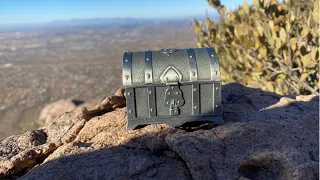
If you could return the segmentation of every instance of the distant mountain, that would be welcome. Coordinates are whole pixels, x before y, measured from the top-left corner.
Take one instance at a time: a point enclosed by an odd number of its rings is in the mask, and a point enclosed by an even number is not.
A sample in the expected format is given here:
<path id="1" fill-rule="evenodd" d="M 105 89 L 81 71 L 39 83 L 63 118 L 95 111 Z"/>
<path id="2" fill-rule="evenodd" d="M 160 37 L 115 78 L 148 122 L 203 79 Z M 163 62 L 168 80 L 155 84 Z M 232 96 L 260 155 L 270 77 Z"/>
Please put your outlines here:
<path id="1" fill-rule="evenodd" d="M 70 25 L 71 24 L 75 25 L 80 24 L 84 24 L 88 25 L 93 24 L 107 24 L 122 23 L 126 23 L 135 22 L 133 23 L 140 22 L 149 22 L 155 20 L 153 19 L 135 18 L 90 18 L 88 19 L 80 19 L 62 20 L 52 21 L 44 24 L 50 25 L 51 24 L 66 24 Z"/>
<path id="2" fill-rule="evenodd" d="M 104 27 L 112 25 L 133 25 L 151 23 L 187 23 L 195 18 L 199 20 L 204 20 L 206 15 L 195 15 L 193 16 L 178 17 L 170 18 L 122 18 L 118 17 L 110 18 L 97 18 L 79 19 L 63 20 L 59 20 L 43 23 L 36 23 L 14 24 L 0 24 L 0 32 L 12 32 L 16 31 L 23 32 L 38 30 L 46 30 L 46 29 L 50 30 L 58 28 L 74 28 L 89 27 L 87 26 L 94 27 Z M 214 19 L 218 18 L 218 16 L 213 14 L 209 16 Z"/>

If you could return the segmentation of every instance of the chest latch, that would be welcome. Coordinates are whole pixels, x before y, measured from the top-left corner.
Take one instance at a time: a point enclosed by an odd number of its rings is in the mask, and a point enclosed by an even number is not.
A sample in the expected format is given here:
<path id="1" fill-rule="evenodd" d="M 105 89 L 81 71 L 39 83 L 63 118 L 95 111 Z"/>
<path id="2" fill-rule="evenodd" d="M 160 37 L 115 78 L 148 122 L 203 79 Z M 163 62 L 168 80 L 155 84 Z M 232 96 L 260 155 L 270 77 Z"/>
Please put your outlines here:
<path id="1" fill-rule="evenodd" d="M 184 100 L 182 92 L 179 86 L 169 85 L 165 92 L 165 99 L 164 101 L 166 106 L 169 107 L 170 113 L 170 115 L 175 116 L 180 114 L 179 106 L 180 108 L 183 104 L 184 106 Z"/>
<path id="2" fill-rule="evenodd" d="M 164 84 L 168 85 L 168 86 L 165 92 L 165 100 L 164 98 L 165 106 L 168 107 L 169 107 L 170 115 L 173 116 L 179 115 L 180 113 L 179 107 L 183 106 L 185 102 L 183 97 L 183 93 L 179 86 L 179 82 L 181 82 L 182 78 L 182 76 L 180 72 L 173 66 L 168 66 L 162 74 L 160 78 Z"/>

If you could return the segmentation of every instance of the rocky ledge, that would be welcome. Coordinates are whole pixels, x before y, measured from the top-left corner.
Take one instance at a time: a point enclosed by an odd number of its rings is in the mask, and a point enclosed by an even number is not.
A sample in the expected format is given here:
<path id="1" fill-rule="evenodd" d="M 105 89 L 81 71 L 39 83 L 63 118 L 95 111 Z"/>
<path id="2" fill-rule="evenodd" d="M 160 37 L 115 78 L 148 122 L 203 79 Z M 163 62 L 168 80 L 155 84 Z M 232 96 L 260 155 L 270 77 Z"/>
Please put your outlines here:
<path id="1" fill-rule="evenodd" d="M 137 130 L 126 130 L 126 122 L 125 99 L 120 89 L 115 95 L 106 98 L 99 104 L 90 110 L 83 107 L 61 115 L 50 121 L 46 121 L 45 125 L 37 130 L 27 132 L 23 134 L 11 136 L 0 143 L 0 179 L 154 179 L 222 179 L 260 179 L 319 179 L 319 135 L 319 98 L 315 96 L 281 96 L 233 83 L 223 86 L 222 91 L 223 117 L 226 123 L 208 130 L 200 128 L 193 131 L 188 131 L 169 127 L 163 124 L 149 125 Z"/>

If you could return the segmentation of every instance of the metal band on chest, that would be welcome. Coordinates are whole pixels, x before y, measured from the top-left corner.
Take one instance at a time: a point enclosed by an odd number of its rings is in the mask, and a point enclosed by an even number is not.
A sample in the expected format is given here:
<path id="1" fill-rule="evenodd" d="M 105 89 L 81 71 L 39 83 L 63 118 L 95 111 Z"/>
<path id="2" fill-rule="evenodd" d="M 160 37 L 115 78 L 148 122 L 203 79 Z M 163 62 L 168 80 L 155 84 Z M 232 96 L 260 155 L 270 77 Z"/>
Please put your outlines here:
<path id="1" fill-rule="evenodd" d="M 132 52 L 125 52 L 123 58 L 123 85 L 126 86 L 131 86 L 132 84 Z"/>
<path id="2" fill-rule="evenodd" d="M 150 50 L 146 51 L 145 50 L 144 56 L 145 54 L 145 84 L 152 84 L 153 82 L 153 77 L 152 60 L 152 51 L 148 51 Z M 155 87 L 149 87 L 147 88 L 148 94 L 148 113 L 150 118 L 156 116 L 156 100 L 155 91 Z"/>
<path id="3" fill-rule="evenodd" d="M 195 115 L 200 113 L 200 94 L 199 87 L 200 87 L 198 83 L 196 83 L 197 80 L 198 82 L 198 76 L 197 63 L 195 54 L 194 49 L 188 48 L 187 51 L 188 56 L 189 60 L 190 79 L 190 82 L 195 82 L 195 83 L 192 84 L 192 114 Z"/>
<path id="4" fill-rule="evenodd" d="M 219 81 L 221 80 L 220 75 L 219 64 L 217 55 L 215 51 L 212 47 L 208 47 L 207 50 L 209 57 L 210 64 L 211 76 L 211 80 L 214 81 Z"/>
<path id="5" fill-rule="evenodd" d="M 221 114 L 221 82 L 214 82 L 213 85 L 213 93 L 214 91 L 213 96 L 213 114 Z"/>
<path id="6" fill-rule="evenodd" d="M 148 84 L 153 83 L 153 77 L 152 62 L 152 51 L 145 51 L 145 66 L 146 64 L 145 73 L 145 84 Z"/>
<path id="7" fill-rule="evenodd" d="M 188 48 L 187 51 L 188 56 L 189 60 L 189 64 L 190 76 L 190 82 L 193 82 L 198 80 L 198 76 L 197 63 L 195 55 L 194 49 Z"/>
<path id="8" fill-rule="evenodd" d="M 200 84 L 196 83 L 195 83 L 193 84 L 192 85 L 192 113 L 193 115 L 200 114 Z"/>
<path id="9" fill-rule="evenodd" d="M 127 103 L 126 103 L 128 115 L 128 118 L 136 118 L 135 96 L 136 96 L 135 91 L 135 89 L 133 88 L 126 88 L 125 90 Z"/>
<path id="10" fill-rule="evenodd" d="M 149 117 L 156 117 L 156 102 L 155 87 L 149 87 L 147 88 L 148 92 L 148 105 Z"/>

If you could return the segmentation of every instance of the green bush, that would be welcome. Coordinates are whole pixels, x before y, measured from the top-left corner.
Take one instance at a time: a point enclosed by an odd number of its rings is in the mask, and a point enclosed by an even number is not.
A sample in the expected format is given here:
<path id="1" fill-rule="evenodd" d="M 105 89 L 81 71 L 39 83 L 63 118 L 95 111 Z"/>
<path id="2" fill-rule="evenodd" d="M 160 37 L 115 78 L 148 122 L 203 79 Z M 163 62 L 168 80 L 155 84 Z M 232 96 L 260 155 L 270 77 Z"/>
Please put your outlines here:
<path id="1" fill-rule="evenodd" d="M 207 0 L 210 5 L 218 11 L 220 15 L 220 19 L 216 22 L 207 17 L 205 23 L 195 19 L 192 25 L 198 39 L 197 46 L 202 47 L 213 46 L 216 50 L 220 60 L 222 79 L 223 83 L 233 82 L 235 81 L 251 87 L 260 88 L 267 91 L 275 92 L 279 94 L 319 94 L 319 35 L 320 31 L 319 20 L 319 0 L 288 0 L 285 2 L 278 2 L 275 0 L 252 0 L 252 7 L 245 2 L 235 10 L 228 10 L 221 4 L 219 0 Z"/>

